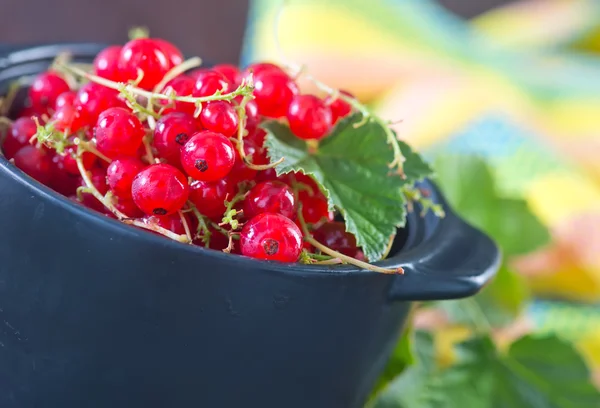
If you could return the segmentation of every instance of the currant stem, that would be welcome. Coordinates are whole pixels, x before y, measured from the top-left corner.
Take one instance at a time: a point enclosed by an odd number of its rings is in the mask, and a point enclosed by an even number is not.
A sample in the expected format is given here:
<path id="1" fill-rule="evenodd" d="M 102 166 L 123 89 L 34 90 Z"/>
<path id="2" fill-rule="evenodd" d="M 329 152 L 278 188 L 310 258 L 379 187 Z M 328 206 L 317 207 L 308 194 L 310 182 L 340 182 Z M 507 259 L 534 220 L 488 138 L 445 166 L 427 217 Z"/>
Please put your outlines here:
<path id="1" fill-rule="evenodd" d="M 229 93 L 222 94 L 218 92 L 213 95 L 203 97 L 183 96 L 169 95 L 147 91 L 131 84 L 118 83 L 87 72 L 78 68 L 68 65 L 62 65 L 64 68 L 77 75 L 104 86 L 121 92 L 122 90 L 147 98 L 185 102 L 196 104 L 219 100 L 230 101 L 240 95 L 245 96 L 251 94 L 254 86 L 250 83 L 243 83 L 235 90 Z"/>
<path id="2" fill-rule="evenodd" d="M 334 258 L 337 258 L 344 263 L 351 264 L 367 270 L 384 274 L 403 274 L 403 268 L 390 269 L 379 267 L 356 259 L 343 254 L 328 247 L 322 244 L 313 238 L 308 229 L 308 227 L 302 215 L 301 206 L 299 204 L 298 215 L 298 219 L 300 223 L 304 237 L 304 240 L 322 252 Z"/>
<path id="3" fill-rule="evenodd" d="M 198 57 L 193 57 L 172 68 L 171 70 L 167 72 L 159 84 L 157 84 L 153 90 L 156 93 L 161 92 L 167 83 L 176 77 L 182 74 L 191 69 L 196 68 L 202 65 L 202 59 Z"/>
<path id="4" fill-rule="evenodd" d="M 417 202 L 421 205 L 422 209 L 420 214 L 422 217 L 426 215 L 428 211 L 432 211 L 435 215 L 441 218 L 445 217 L 445 212 L 442 206 L 436 203 L 432 200 L 424 195 L 420 190 L 412 185 L 407 185 L 402 187 L 402 190 L 407 199 L 411 202 Z"/>
<path id="5" fill-rule="evenodd" d="M 78 138 L 77 137 L 74 141 L 76 145 L 81 145 L 84 150 L 91 153 L 95 155 L 104 161 L 108 163 L 112 163 L 112 160 L 97 150 L 97 149 L 94 144 L 90 142 L 84 141 Z"/>
<path id="6" fill-rule="evenodd" d="M 206 222 L 206 219 L 192 202 L 188 201 L 188 206 L 194 214 L 199 222 L 196 233 L 196 238 L 202 238 L 206 248 L 209 248 L 210 243 L 211 233 Z"/>
<path id="7" fill-rule="evenodd" d="M 150 135 L 146 135 L 143 139 L 143 144 L 145 149 L 147 161 L 151 164 L 155 163 L 155 158 L 152 151 L 151 143 L 149 139 Z"/>
<path id="8" fill-rule="evenodd" d="M 186 218 L 184 214 L 180 211 L 178 211 L 181 221 L 185 231 L 185 233 L 190 243 L 194 239 L 192 238 L 189 226 Z"/>

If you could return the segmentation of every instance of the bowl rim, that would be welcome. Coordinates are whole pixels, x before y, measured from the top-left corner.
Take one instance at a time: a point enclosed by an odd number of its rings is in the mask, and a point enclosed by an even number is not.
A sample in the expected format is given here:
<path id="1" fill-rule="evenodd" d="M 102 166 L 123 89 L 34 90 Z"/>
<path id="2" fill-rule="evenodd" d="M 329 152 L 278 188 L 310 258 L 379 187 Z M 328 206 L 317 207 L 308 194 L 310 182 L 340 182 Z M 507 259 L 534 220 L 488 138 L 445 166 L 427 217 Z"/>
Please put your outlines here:
<path id="1" fill-rule="evenodd" d="M 337 275 L 350 275 L 393 276 L 380 274 L 351 265 L 333 265 L 329 266 L 261 260 L 239 255 L 233 256 L 221 251 L 209 249 L 195 245 L 185 244 L 130 226 L 73 202 L 67 197 L 40 183 L 23 172 L 7 160 L 4 155 L 0 153 L 0 170 L 28 189 L 30 193 L 43 199 L 49 200 L 66 211 L 72 212 L 119 234 L 128 234 L 154 245 L 168 246 L 175 251 L 186 251 L 192 254 L 212 257 L 217 260 L 237 264 L 254 264 L 261 269 L 309 276 L 316 275 L 326 276 Z M 74 59 L 92 59 L 98 51 L 108 44 L 88 42 L 65 42 L 31 46 L 11 50 L 0 59 L 0 73 L 7 69 L 16 69 L 19 65 L 36 63 L 49 62 L 62 50 L 71 52 Z M 417 215 L 418 208 L 408 211 L 404 228 L 408 227 L 406 244 L 394 255 L 371 264 L 382 267 L 399 267 L 413 263 L 427 255 L 421 246 L 427 239 L 417 242 L 418 230 L 423 228 L 426 219 Z M 430 181 L 426 180 L 422 184 L 433 191 L 435 197 L 444 206 L 447 216 L 454 216 L 437 188 Z M 434 229 L 439 229 L 439 221 Z"/>

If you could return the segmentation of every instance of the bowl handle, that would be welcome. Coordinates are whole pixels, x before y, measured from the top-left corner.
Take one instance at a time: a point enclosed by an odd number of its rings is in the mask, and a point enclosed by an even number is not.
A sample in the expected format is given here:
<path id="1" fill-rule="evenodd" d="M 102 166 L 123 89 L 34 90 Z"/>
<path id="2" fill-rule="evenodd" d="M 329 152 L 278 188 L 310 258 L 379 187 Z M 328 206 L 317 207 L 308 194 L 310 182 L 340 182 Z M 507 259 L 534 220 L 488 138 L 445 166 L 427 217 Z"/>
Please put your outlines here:
<path id="1" fill-rule="evenodd" d="M 446 216 L 436 222 L 435 226 L 421 245 L 414 251 L 407 253 L 406 259 L 397 264 L 403 268 L 405 273 L 396 277 L 391 287 L 390 296 L 392 300 L 441 300 L 462 298 L 473 295 L 492 279 L 500 265 L 501 257 L 499 249 L 495 243 L 484 233 L 468 224 L 458 216 L 446 205 Z"/>

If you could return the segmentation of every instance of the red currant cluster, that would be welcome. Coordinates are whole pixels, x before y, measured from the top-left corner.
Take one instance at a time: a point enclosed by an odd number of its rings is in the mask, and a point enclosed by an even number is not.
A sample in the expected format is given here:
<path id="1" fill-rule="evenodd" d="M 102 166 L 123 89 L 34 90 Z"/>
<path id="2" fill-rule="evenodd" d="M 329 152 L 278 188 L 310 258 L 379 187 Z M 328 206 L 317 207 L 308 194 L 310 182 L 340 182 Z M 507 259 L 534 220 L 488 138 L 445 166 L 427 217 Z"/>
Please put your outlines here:
<path id="1" fill-rule="evenodd" d="M 269 63 L 258 63 L 241 70 L 232 65 L 218 65 L 209 69 L 177 70 L 184 62 L 182 54 L 173 44 L 159 39 L 139 38 L 120 46 L 108 47 L 99 53 L 93 63 L 94 72 L 84 77 L 89 82 L 82 83 L 68 71 L 50 70 L 37 76 L 31 85 L 28 104 L 6 133 L 2 146 L 3 154 L 31 177 L 88 207 L 131 224 L 191 243 L 257 258 L 287 262 L 297 261 L 303 248 L 314 251 L 303 235 L 309 234 L 320 243 L 347 256 L 360 257 L 355 238 L 345 230 L 344 222 L 335 221 L 325 196 L 311 177 L 300 173 L 277 176 L 263 146 L 266 133 L 259 126 L 264 119 L 286 120 L 292 132 L 302 140 L 318 140 L 328 135 L 337 120 L 351 113 L 352 107 L 346 100 L 330 96 L 325 99 L 300 93 L 294 78 L 280 67 Z"/>

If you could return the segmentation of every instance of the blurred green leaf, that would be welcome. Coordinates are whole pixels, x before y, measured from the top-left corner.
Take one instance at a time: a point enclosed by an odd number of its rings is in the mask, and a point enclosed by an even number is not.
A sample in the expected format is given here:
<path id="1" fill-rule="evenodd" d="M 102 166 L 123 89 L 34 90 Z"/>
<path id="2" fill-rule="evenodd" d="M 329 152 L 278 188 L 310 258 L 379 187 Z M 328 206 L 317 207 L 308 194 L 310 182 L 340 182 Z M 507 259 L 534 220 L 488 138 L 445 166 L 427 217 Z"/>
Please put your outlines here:
<path id="1" fill-rule="evenodd" d="M 530 252 L 546 244 L 550 237 L 547 229 L 528 208 L 527 204 L 524 200 L 504 198 L 497 193 L 493 176 L 486 162 L 480 157 L 469 155 L 440 155 L 435 160 L 434 167 L 437 174 L 437 182 L 454 210 L 472 224 L 486 232 L 498 243 L 505 255 L 516 255 Z"/>
<path id="2" fill-rule="evenodd" d="M 419 363 L 408 369 L 383 392 L 374 404 L 374 408 L 562 408 L 596 408 L 600 406 L 600 394 L 590 381 L 590 373 L 582 358 L 570 344 L 555 336 L 526 336 L 513 343 L 506 355 L 498 351 L 490 337 L 484 334 L 457 345 L 458 362 L 445 370 L 434 367 L 431 353 L 419 354 Z M 419 336 L 417 342 L 424 342 L 414 348 L 432 350 L 432 338 Z"/>

